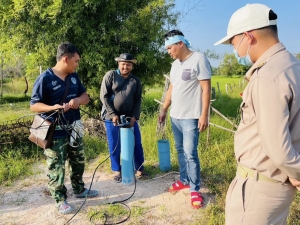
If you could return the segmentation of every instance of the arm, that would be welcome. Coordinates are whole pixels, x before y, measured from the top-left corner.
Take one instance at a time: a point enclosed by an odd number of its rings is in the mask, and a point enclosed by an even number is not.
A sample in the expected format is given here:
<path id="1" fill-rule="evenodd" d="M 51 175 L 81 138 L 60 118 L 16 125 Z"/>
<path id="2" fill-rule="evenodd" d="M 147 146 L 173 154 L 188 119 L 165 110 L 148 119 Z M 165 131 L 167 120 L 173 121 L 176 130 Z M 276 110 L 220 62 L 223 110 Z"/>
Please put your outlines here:
<path id="1" fill-rule="evenodd" d="M 290 125 L 289 118 L 290 116 L 289 103 L 294 100 L 292 91 L 288 88 L 288 84 L 281 83 L 279 78 L 275 81 L 262 78 L 258 78 L 254 81 L 252 97 L 256 112 L 257 122 L 257 130 L 261 141 L 262 149 L 276 167 L 289 177 L 300 181 L 300 154 L 294 148 L 291 137 L 289 126 Z"/>
<path id="2" fill-rule="evenodd" d="M 89 97 L 87 93 L 86 92 L 82 94 L 78 97 L 70 100 L 69 103 L 70 108 L 75 109 L 79 109 L 77 108 L 81 105 L 85 105 L 89 103 Z"/>
<path id="3" fill-rule="evenodd" d="M 132 117 L 131 119 L 131 123 L 129 127 L 133 127 L 135 122 L 136 122 L 137 119 L 139 119 L 141 110 L 142 93 L 142 85 L 140 81 L 138 83 L 135 99 L 135 103 L 133 109 Z"/>
<path id="4" fill-rule="evenodd" d="M 38 102 L 32 105 L 30 105 L 30 107 L 31 111 L 39 113 L 51 111 L 54 111 L 55 110 L 64 108 L 65 107 L 58 104 L 52 105 L 54 106 L 47 105 L 43 103 L 39 102 Z M 66 106 L 65 108 L 67 108 Z"/>
<path id="5" fill-rule="evenodd" d="M 172 83 L 170 83 L 166 96 L 164 103 L 164 104 L 159 115 L 159 123 L 164 123 L 165 121 L 165 120 L 169 106 L 171 105 L 172 89 Z"/>
<path id="6" fill-rule="evenodd" d="M 117 122 L 116 119 L 118 116 L 115 111 L 113 104 L 111 100 L 111 96 L 113 95 L 112 86 L 112 81 L 113 71 L 108 71 L 110 72 L 106 73 L 102 81 L 101 86 L 100 95 L 100 99 L 104 107 L 106 108 L 107 112 L 107 113 L 113 121 L 114 122 Z"/>
<path id="7" fill-rule="evenodd" d="M 198 126 L 200 132 L 204 131 L 207 127 L 209 122 L 208 119 L 208 113 L 210 105 L 210 96 L 211 84 L 211 80 L 209 79 L 205 79 L 207 80 L 201 80 L 199 81 L 202 91 L 202 110 L 201 115 L 199 119 Z"/>

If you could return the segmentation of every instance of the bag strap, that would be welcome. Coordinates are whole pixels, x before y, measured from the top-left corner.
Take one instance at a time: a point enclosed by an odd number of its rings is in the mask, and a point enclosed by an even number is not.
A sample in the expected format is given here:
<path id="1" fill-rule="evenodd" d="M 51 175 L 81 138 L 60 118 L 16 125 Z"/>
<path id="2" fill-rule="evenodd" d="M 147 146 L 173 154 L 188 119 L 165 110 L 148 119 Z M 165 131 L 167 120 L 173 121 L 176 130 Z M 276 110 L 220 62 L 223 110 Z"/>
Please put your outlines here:
<path id="1" fill-rule="evenodd" d="M 67 96 L 70 84 L 70 80 L 69 76 L 71 75 L 69 75 L 65 78 L 66 80 L 66 88 L 63 96 L 60 102 L 60 104 L 61 106 L 64 102 Z M 57 125 L 56 124 L 58 120 L 57 116 L 55 120 L 54 119 L 53 125 Z"/>
<path id="2" fill-rule="evenodd" d="M 64 94 L 64 95 L 61 100 L 60 104 L 62 105 L 64 102 L 67 96 L 70 84 L 70 80 L 69 76 L 71 75 L 69 75 L 65 78 L 67 79 L 66 82 L 66 88 Z"/>

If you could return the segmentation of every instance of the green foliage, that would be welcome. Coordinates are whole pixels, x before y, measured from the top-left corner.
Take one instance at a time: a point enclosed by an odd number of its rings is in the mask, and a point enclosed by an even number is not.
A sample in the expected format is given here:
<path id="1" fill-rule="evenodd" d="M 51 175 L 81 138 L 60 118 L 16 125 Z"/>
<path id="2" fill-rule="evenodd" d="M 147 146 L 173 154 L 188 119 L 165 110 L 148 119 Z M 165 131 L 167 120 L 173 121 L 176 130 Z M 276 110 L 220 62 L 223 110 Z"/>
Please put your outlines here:
<path id="1" fill-rule="evenodd" d="M 204 218 L 199 221 L 199 225 L 222 225 L 225 223 L 225 219 L 224 204 L 223 205 L 219 204 L 220 200 L 222 202 L 223 197 L 216 196 L 217 202 L 216 204 L 208 204 L 205 210 Z"/>
<path id="2" fill-rule="evenodd" d="M 198 148 L 201 164 L 202 185 L 208 188 L 210 192 L 205 195 L 215 200 L 211 201 L 204 210 L 204 214 L 200 221 L 195 219 L 194 224 L 220 225 L 225 223 L 225 198 L 228 187 L 236 172 L 236 162 L 234 154 L 234 134 L 215 127 L 210 127 L 210 138 L 207 144 L 207 131 L 200 134 L 200 143 Z M 160 100 L 163 88 L 162 84 L 158 84 L 151 88 L 145 87 L 146 93 L 143 99 L 143 104 L 142 114 L 140 122 L 143 146 L 145 150 L 145 169 L 152 175 L 161 173 L 158 167 L 158 154 L 157 141 L 161 138 L 156 132 L 159 105 L 154 100 L 154 98 Z M 13 180 L 23 175 L 30 173 L 30 163 L 41 156 L 41 149 L 28 146 L 26 142 L 21 149 L 14 146 L 9 146 L 11 152 L 6 154 L 1 153 L 0 158 L 0 181 L 8 180 L 10 185 Z M 238 88 L 236 84 L 234 91 L 228 94 L 217 95 L 216 101 L 212 103 L 212 106 L 231 119 L 237 124 L 239 119 L 238 112 L 239 104 L 241 100 L 240 93 L 244 87 Z M 98 162 L 102 162 L 108 155 L 107 142 L 96 137 L 84 136 L 85 153 L 88 160 L 93 159 L 98 156 Z M 104 213 L 109 215 L 109 219 L 115 218 L 118 222 L 122 218 L 127 215 L 127 211 L 118 206 L 99 206 L 88 209 L 88 217 L 95 215 L 94 220 L 100 223 L 104 221 Z M 177 152 L 175 146 L 173 135 L 169 118 L 168 117 L 165 133 L 166 139 L 170 140 L 170 145 L 172 170 L 178 170 Z M 287 225 L 294 225 L 299 224 L 299 212 L 300 198 L 298 193 L 291 207 Z M 214 86 L 218 81 L 224 93 L 224 83 L 237 84 L 240 78 L 226 78 L 218 76 L 214 76 L 212 82 Z M 211 114 L 211 121 L 213 123 L 231 129 L 233 126 L 216 114 Z M 133 207 L 133 216 L 135 220 L 139 220 L 147 208 L 139 207 Z M 109 160 L 105 164 L 109 171 Z M 5 111 L 5 115 L 11 113 L 11 111 Z M 16 171 L 12 170 L 16 167 Z"/>
<path id="3" fill-rule="evenodd" d="M 2 104 L 11 103 L 15 103 L 27 101 L 27 105 L 29 109 L 29 102 L 31 97 L 27 95 L 23 94 L 16 95 L 8 94 L 9 95 L 5 95 L 0 99 L 0 103 Z"/>
<path id="4" fill-rule="evenodd" d="M 234 54 L 225 53 L 223 60 L 220 65 L 219 68 L 219 75 L 231 76 L 234 75 L 245 75 L 245 74 L 250 67 L 241 65 L 238 63 L 236 58 Z"/>
<path id="5" fill-rule="evenodd" d="M 108 149 L 106 141 L 97 137 L 85 135 L 83 139 L 84 145 L 85 155 L 85 159 L 87 162 L 92 159 L 94 159 L 100 155 L 101 154 L 105 154 L 109 155 Z"/>
<path id="6" fill-rule="evenodd" d="M 296 53 L 298 54 L 295 54 L 295 57 L 300 60 L 300 53 Z"/>
<path id="7" fill-rule="evenodd" d="M 212 103 L 212 106 L 222 113 L 224 115 L 227 117 L 230 117 L 234 119 L 239 115 L 239 107 L 242 101 L 242 99 L 240 96 L 235 98 L 232 97 L 227 95 L 222 95 L 218 97 L 216 101 Z"/>
<path id="8" fill-rule="evenodd" d="M 4 153 L 0 154 L 0 184 L 11 185 L 12 181 L 13 181 L 21 176 L 31 175 L 32 173 L 32 164 L 35 160 L 35 157 L 30 156 L 24 156 L 23 152 L 20 151 L 20 149 L 13 149 L 15 150 L 5 151 L 7 153 Z"/>
<path id="9" fill-rule="evenodd" d="M 296 195 L 296 196 L 291 206 L 289 215 L 287 223 L 287 225 L 299 225 L 300 217 L 300 194 L 298 191 Z"/>
<path id="10" fill-rule="evenodd" d="M 107 222 L 111 224 L 114 224 L 126 218 L 130 212 L 122 205 L 120 204 L 105 204 L 107 205 L 102 205 L 95 207 L 94 207 L 88 211 L 87 216 L 88 218 L 92 218 L 91 220 L 92 222 L 105 223 Z"/>
<path id="11" fill-rule="evenodd" d="M 218 53 L 213 49 L 214 50 L 208 49 L 206 50 L 205 50 L 204 54 L 205 54 L 207 58 L 213 59 L 217 59 L 218 60 L 222 58 L 223 57 L 222 54 Z"/>
<path id="12" fill-rule="evenodd" d="M 0 122 L 2 122 L 12 120 L 16 120 L 21 117 L 26 115 L 27 114 L 32 114 L 32 113 L 29 108 L 29 101 L 27 100 L 24 102 L 20 102 L 19 99 L 9 98 L 9 101 L 4 97 L 5 100 L 3 101 L 7 102 L 11 102 L 9 103 L 4 103 L 0 102 L 0 112 L 1 110 L 0 117 Z"/>
<path id="13" fill-rule="evenodd" d="M 133 73 L 139 76 L 144 84 L 154 83 L 158 76 L 169 70 L 169 64 L 172 60 L 162 48 L 164 40 L 162 35 L 166 32 L 165 28 L 176 24 L 177 14 L 172 11 L 174 5 L 172 0 L 140 0 L 136 1 L 118 0 L 96 0 L 72 1 L 53 0 L 49 1 L 33 0 L 6 0 L 0 6 L 0 29 L 3 33 L 0 40 L 9 39 L 1 45 L 6 53 L 5 57 L 8 62 L 12 49 L 24 57 L 26 67 L 25 69 L 26 75 L 35 77 L 39 74 L 37 66 L 49 67 L 55 65 L 56 46 L 63 41 L 69 41 L 77 46 L 83 53 L 78 73 L 93 100 L 89 105 L 95 111 L 100 111 L 99 90 L 102 78 L 108 70 L 116 68 L 117 64 L 113 59 L 123 52 L 129 52 L 137 57 L 138 63 L 135 67 Z"/>

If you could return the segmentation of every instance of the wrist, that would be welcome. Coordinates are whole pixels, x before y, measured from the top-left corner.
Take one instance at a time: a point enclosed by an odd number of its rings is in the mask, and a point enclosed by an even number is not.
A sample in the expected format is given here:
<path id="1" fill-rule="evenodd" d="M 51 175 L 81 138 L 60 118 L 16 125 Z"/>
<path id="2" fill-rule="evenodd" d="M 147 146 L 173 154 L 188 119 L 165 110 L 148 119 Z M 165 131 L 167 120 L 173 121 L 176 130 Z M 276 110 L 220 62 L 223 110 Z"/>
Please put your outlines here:
<path id="1" fill-rule="evenodd" d="M 163 107 L 161 110 L 162 111 L 160 112 L 167 113 L 168 109 L 168 108 Z"/>
<path id="2" fill-rule="evenodd" d="M 78 99 L 79 98 L 76 98 L 72 99 L 79 105 L 80 105 L 80 103 Z"/>

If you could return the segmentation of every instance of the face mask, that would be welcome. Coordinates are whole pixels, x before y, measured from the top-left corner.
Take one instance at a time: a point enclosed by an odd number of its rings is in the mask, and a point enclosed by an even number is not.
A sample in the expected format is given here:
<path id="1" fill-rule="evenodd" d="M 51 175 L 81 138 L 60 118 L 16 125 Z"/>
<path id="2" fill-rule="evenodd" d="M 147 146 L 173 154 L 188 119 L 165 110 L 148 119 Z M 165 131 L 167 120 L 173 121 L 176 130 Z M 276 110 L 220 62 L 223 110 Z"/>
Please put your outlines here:
<path id="1" fill-rule="evenodd" d="M 235 56 L 236 57 L 239 64 L 246 66 L 252 66 L 253 64 L 253 63 L 248 53 L 249 53 L 249 50 L 251 46 L 250 44 L 247 51 L 247 53 L 244 57 L 240 57 L 237 52 L 237 51 L 244 37 L 244 34 L 243 36 L 237 48 L 237 49 L 233 49 L 233 52 Z"/>

